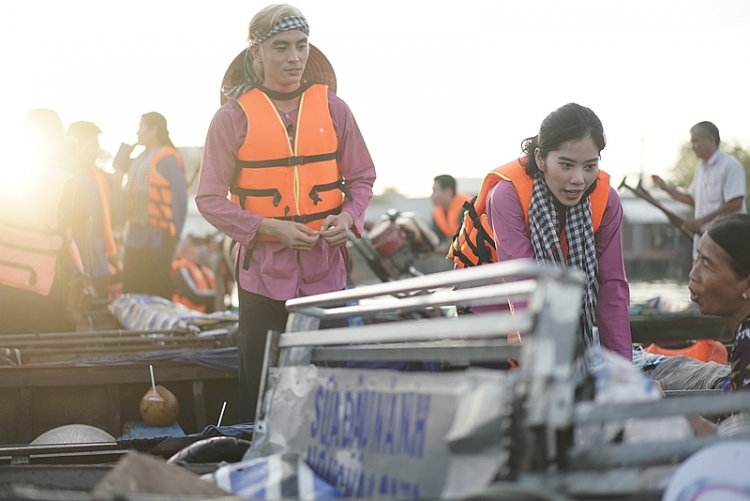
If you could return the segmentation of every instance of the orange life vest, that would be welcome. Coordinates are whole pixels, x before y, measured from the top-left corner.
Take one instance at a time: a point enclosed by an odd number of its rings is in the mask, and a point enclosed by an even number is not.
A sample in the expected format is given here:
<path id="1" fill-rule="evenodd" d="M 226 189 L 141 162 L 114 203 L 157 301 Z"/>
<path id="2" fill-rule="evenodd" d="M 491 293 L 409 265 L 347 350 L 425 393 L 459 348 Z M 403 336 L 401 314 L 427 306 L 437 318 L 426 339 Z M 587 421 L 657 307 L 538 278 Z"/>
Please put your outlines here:
<path id="1" fill-rule="evenodd" d="M 447 213 L 439 206 L 433 206 L 433 219 L 437 227 L 445 237 L 450 238 L 455 235 L 459 227 L 459 222 L 461 214 L 464 209 L 464 204 L 473 198 L 466 194 L 456 193 L 453 198 Z"/>
<path id="2" fill-rule="evenodd" d="M 171 186 L 169 179 L 165 178 L 158 172 L 157 167 L 158 163 L 167 156 L 174 156 L 182 172 L 184 170 L 182 158 L 179 152 L 175 149 L 168 146 L 162 146 L 151 158 L 149 170 L 150 182 L 149 191 L 148 214 L 148 225 L 158 228 L 167 229 L 172 236 L 176 236 L 176 225 L 174 219 L 174 215 Z M 136 197 L 131 196 L 131 205 Z M 134 185 L 131 190 L 135 189 Z"/>
<path id="3" fill-rule="evenodd" d="M 328 87 L 317 83 L 304 91 L 300 100 L 296 134 L 293 147 L 283 121 L 269 97 L 259 89 L 252 89 L 237 99 L 246 114 L 248 125 L 246 137 L 238 152 L 235 174 L 231 189 L 233 202 L 243 208 L 264 217 L 298 222 L 318 231 L 323 219 L 329 215 L 340 213 L 344 198 L 348 193 L 341 174 L 338 161 L 338 141 L 328 107 Z M 274 237 L 259 235 L 258 240 L 273 241 Z"/>
<path id="4" fill-rule="evenodd" d="M 0 190 L 0 284 L 33 292 L 45 296 L 49 294 L 55 277 L 58 257 L 65 254 L 64 249 L 71 253 L 71 258 L 79 252 L 70 238 L 69 231 L 59 227 L 59 207 L 63 192 L 70 178 L 66 173 L 57 169 L 51 169 L 45 173 L 44 182 L 34 182 L 34 197 L 30 196 L 22 190 Z"/>
<path id="5" fill-rule="evenodd" d="M 204 266 L 200 266 L 186 259 L 180 259 L 172 262 L 172 274 L 178 273 L 180 268 L 187 268 L 198 290 L 205 291 L 215 290 L 216 286 L 214 274 L 210 269 Z M 180 303 L 194 310 L 205 312 L 207 308 L 205 304 L 198 304 L 194 303 L 186 296 L 178 290 L 174 293 L 172 298 L 173 302 Z"/>
<path id="6" fill-rule="evenodd" d="M 481 265 L 498 261 L 493 231 L 486 215 L 486 202 L 490 190 L 503 179 L 513 183 L 519 197 L 524 216 L 524 222 L 528 235 L 529 229 L 529 211 L 533 188 L 533 179 L 527 175 L 519 159 L 493 170 L 485 177 L 479 194 L 470 202 L 465 204 L 467 211 L 460 229 L 453 241 L 447 257 L 453 259 L 457 268 Z M 592 211 L 592 224 L 595 234 L 600 226 L 610 191 L 609 175 L 600 169 L 594 191 L 589 195 Z M 560 241 L 564 255 L 567 257 L 567 243 L 563 227 L 560 236 Z"/>
<path id="7" fill-rule="evenodd" d="M 101 207 L 102 233 L 105 248 L 105 252 L 109 255 L 117 252 L 117 249 L 114 237 L 111 223 L 110 196 L 110 187 L 105 172 L 95 167 L 92 171 L 94 179 L 98 189 Z"/>
<path id="8" fill-rule="evenodd" d="M 670 356 L 682 355 L 705 362 L 712 361 L 724 365 L 728 364 L 728 353 L 726 348 L 721 342 L 708 339 L 701 339 L 687 347 L 679 349 L 674 349 L 664 348 L 655 344 L 651 344 L 643 350 L 649 353 Z"/>

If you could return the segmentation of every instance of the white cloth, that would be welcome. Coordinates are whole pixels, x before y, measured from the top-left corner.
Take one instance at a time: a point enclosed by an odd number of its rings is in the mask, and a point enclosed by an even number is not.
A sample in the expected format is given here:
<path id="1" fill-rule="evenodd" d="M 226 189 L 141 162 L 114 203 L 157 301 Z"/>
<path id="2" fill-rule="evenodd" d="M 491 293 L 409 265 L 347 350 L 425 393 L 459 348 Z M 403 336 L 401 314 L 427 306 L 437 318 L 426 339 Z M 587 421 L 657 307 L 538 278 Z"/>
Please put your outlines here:
<path id="1" fill-rule="evenodd" d="M 724 204 L 736 198 L 746 196 L 746 182 L 745 171 L 737 159 L 717 149 L 708 161 L 701 160 L 697 167 L 688 191 L 695 202 L 695 218 L 698 219 L 717 210 Z M 694 236 L 693 256 L 696 255 L 700 236 Z M 745 202 L 737 213 L 746 214 Z M 708 224 L 701 228 L 704 232 Z"/>

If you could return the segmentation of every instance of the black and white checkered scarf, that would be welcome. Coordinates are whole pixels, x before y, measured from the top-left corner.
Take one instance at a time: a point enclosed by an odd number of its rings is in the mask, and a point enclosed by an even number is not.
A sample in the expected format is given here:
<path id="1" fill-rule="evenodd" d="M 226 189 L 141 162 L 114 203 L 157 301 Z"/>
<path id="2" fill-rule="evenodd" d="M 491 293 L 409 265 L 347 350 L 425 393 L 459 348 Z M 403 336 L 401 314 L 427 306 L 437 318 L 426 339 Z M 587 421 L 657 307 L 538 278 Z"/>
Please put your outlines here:
<path id="1" fill-rule="evenodd" d="M 554 262 L 577 268 L 585 273 L 587 280 L 583 298 L 583 308 L 581 319 L 583 340 L 586 348 L 599 344 L 594 330 L 595 320 L 595 312 L 599 288 L 598 266 L 592 222 L 592 212 L 590 199 L 587 195 L 576 205 L 567 209 L 565 234 L 567 239 L 568 253 L 566 264 L 559 236 L 560 234 L 558 212 L 553 200 L 553 196 L 546 184 L 543 173 L 539 172 L 535 177 L 529 211 L 530 237 L 537 262 Z"/>
<path id="2" fill-rule="evenodd" d="M 249 47 L 245 50 L 243 66 L 243 79 L 239 84 L 232 86 L 224 86 L 222 91 L 229 99 L 236 99 L 253 88 L 261 86 L 262 82 L 253 68 L 253 57 Z M 309 36 L 309 26 L 305 18 L 301 16 L 289 16 L 281 19 L 268 31 L 255 30 L 251 35 L 251 46 L 258 46 L 271 37 L 283 31 L 296 30 L 302 31 Z"/>

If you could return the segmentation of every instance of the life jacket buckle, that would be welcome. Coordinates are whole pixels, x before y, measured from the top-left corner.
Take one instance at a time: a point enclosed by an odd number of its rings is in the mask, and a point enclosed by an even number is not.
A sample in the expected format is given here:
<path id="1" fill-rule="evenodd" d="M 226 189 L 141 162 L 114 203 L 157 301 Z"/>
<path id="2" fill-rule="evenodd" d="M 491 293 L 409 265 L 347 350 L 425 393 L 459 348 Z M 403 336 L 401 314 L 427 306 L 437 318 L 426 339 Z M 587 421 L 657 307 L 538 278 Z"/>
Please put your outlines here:
<path id="1" fill-rule="evenodd" d="M 314 205 L 316 205 L 320 202 L 322 202 L 322 198 L 320 198 L 317 188 L 313 188 L 310 193 L 309 195 L 312 200 Z"/>

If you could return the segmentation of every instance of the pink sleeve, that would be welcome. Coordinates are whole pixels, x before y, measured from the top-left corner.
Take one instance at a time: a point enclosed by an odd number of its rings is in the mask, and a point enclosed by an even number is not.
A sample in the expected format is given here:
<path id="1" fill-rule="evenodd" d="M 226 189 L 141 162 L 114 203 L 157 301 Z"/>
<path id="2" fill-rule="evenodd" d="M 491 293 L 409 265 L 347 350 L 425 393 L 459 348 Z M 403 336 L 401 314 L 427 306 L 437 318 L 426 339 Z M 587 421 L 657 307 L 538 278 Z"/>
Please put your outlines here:
<path id="1" fill-rule="evenodd" d="M 364 140 L 352 112 L 343 100 L 334 95 L 329 93 L 329 108 L 339 142 L 339 156 L 341 171 L 348 189 L 351 195 L 351 199 L 345 199 L 342 209 L 350 214 L 353 220 L 352 232 L 359 238 L 364 227 L 365 211 L 372 197 L 372 187 L 376 177 L 374 165 Z"/>
<path id="2" fill-rule="evenodd" d="M 511 182 L 501 180 L 488 194 L 486 213 L 494 234 L 499 261 L 505 261 L 514 259 L 535 257 L 531 242 L 526 229 L 522 207 L 516 190 Z"/>
<path id="3" fill-rule="evenodd" d="M 243 209 L 231 202 L 227 197 L 234 174 L 237 154 L 246 134 L 247 120 L 241 108 L 234 100 L 230 100 L 217 111 L 210 125 L 202 155 L 200 179 L 196 197 L 196 204 L 203 217 L 220 231 L 237 241 L 244 246 L 249 246 L 256 235 L 262 219 L 259 215 Z"/>
<path id="4" fill-rule="evenodd" d="M 632 360 L 632 340 L 629 319 L 630 294 L 623 260 L 621 227 L 623 216 L 622 206 L 618 194 L 614 188 L 610 188 L 609 196 L 601 224 L 595 236 L 598 262 L 600 287 L 596 311 L 596 316 L 602 345 L 629 360 Z"/>

